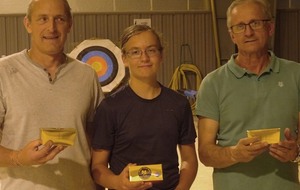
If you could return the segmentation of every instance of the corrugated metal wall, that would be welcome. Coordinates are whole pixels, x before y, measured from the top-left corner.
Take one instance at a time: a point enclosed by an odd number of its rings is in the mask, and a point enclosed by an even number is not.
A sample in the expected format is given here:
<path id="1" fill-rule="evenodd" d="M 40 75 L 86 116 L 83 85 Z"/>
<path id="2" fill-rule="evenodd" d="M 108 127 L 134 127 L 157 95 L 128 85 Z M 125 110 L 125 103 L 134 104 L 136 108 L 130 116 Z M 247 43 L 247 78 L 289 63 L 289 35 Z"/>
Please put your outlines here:
<path id="1" fill-rule="evenodd" d="M 10 16 L 0 16 L 0 55 L 7 55 L 23 49 L 29 46 L 29 40 L 27 32 L 23 25 L 23 16 L 19 15 L 18 16 L 14 16 L 8 15 Z"/>
<path id="2" fill-rule="evenodd" d="M 163 34 L 163 39 L 165 43 L 165 54 L 163 66 L 159 75 L 159 79 L 164 85 L 168 85 L 176 67 L 180 65 L 181 60 L 189 60 L 188 55 L 185 50 L 184 58 L 180 57 L 181 44 L 189 44 L 191 50 L 193 63 L 198 66 L 203 76 L 215 69 L 217 67 L 212 24 L 211 12 L 187 12 L 165 13 L 152 12 L 150 13 L 109 13 L 87 14 L 75 14 L 73 27 L 66 45 L 66 53 L 70 52 L 81 42 L 86 39 L 97 38 L 109 39 L 118 45 L 119 38 L 124 28 L 132 24 L 134 19 L 141 18 L 150 18 L 152 27 Z M 300 62 L 300 10 L 278 10 L 276 21 L 275 46 L 274 51 L 280 57 Z M 29 37 L 23 25 L 23 15 L 0 15 L 0 55 L 8 55 L 29 47 L 30 42 Z M 227 36 L 227 29 L 219 28 L 219 33 L 223 33 Z"/>
<path id="3" fill-rule="evenodd" d="M 287 10 L 282 10 L 277 13 L 277 18 L 276 25 L 274 50 L 277 55 L 284 58 L 288 59 L 293 60 L 300 63 L 300 10 L 293 9 L 289 9 Z"/>
<path id="4" fill-rule="evenodd" d="M 134 19 L 141 18 L 151 18 L 152 27 L 163 34 L 163 39 L 165 43 L 165 54 L 163 66 L 159 75 L 159 79 L 163 84 L 168 85 L 176 67 L 180 65 L 180 60 L 188 59 L 190 58 L 180 58 L 180 50 L 182 44 L 189 44 L 192 55 L 192 62 L 197 65 L 203 75 L 215 69 L 216 67 L 215 55 L 211 16 L 211 12 L 165 13 L 151 13 L 147 14 L 139 13 L 110 13 L 88 14 L 74 14 L 74 20 L 73 27 L 65 48 L 67 53 L 71 52 L 79 43 L 86 39 L 95 38 L 109 39 L 114 43 L 118 44 L 120 36 L 124 28 L 132 24 Z M 21 50 L 25 48 L 29 47 L 29 38 L 23 26 L 23 15 L 0 16 L 0 55 L 7 55 Z M 190 55 L 183 55 L 186 57 Z"/>

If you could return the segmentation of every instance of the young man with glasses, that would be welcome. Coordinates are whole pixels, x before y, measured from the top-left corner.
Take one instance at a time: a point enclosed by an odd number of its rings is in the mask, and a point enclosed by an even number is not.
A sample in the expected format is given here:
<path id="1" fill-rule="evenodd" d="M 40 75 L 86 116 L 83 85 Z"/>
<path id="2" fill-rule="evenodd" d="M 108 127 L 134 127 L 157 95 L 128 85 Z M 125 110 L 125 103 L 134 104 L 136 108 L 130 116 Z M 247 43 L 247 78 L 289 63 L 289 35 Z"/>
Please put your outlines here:
<path id="1" fill-rule="evenodd" d="M 189 103 L 185 97 L 176 92 L 161 85 L 157 80 L 157 73 L 162 63 L 163 49 L 159 35 L 147 25 L 135 25 L 125 29 L 121 39 L 122 58 L 125 65 L 129 69 L 130 75 L 129 82 L 116 93 L 104 99 L 97 110 L 94 123 L 95 133 L 93 140 L 92 174 L 96 182 L 101 185 L 110 189 L 125 189 L 140 190 L 149 189 L 153 190 L 157 189 L 170 190 L 186 190 L 190 188 L 196 175 L 198 166 L 194 143 L 196 136 L 191 109 Z M 162 169 L 163 181 L 157 182 L 131 182 L 129 179 L 129 167 L 135 164 L 140 165 L 162 164 Z M 178 145 L 181 159 L 180 168 L 178 168 L 177 144 Z M 141 170 L 144 174 L 151 170 Z M 155 172 L 150 175 L 156 175 Z"/>
<path id="2" fill-rule="evenodd" d="M 268 2 L 263 0 L 235 0 L 227 10 L 227 26 L 233 43 L 237 45 L 238 51 L 226 64 L 206 76 L 202 82 L 197 96 L 196 113 L 199 118 L 198 127 L 199 155 L 201 162 L 208 166 L 214 167 L 213 178 L 214 190 L 255 190 L 259 189 L 268 190 L 291 190 L 300 189 L 298 177 L 298 163 L 294 163 L 299 160 L 299 136 L 298 139 L 300 102 L 300 67 L 298 63 L 276 57 L 273 52 L 268 50 L 268 43 L 274 32 L 274 25 Z M 269 136 L 260 136 L 248 137 L 247 130 L 260 130 L 266 133 L 271 128 L 280 128 L 280 139 L 270 142 L 275 137 Z"/>

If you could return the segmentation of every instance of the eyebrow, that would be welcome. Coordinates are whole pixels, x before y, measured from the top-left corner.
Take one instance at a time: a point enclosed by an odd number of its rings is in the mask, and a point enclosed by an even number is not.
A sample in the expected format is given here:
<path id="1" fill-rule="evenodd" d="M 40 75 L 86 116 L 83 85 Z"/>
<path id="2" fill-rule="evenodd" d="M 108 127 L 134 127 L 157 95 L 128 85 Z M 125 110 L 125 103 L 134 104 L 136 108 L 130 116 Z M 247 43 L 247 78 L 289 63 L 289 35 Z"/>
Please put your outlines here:
<path id="1" fill-rule="evenodd" d="M 146 49 L 149 48 L 153 47 L 157 47 L 158 49 L 158 45 L 150 45 L 146 47 Z M 142 49 L 138 47 L 132 47 L 130 48 L 129 49 L 129 50 L 134 49 Z"/>
<path id="2" fill-rule="evenodd" d="M 266 19 L 252 19 L 247 23 L 246 23 L 242 21 L 237 24 L 231 25 L 233 26 L 241 24 L 248 24 L 254 21 L 264 20 L 268 20 Z"/>

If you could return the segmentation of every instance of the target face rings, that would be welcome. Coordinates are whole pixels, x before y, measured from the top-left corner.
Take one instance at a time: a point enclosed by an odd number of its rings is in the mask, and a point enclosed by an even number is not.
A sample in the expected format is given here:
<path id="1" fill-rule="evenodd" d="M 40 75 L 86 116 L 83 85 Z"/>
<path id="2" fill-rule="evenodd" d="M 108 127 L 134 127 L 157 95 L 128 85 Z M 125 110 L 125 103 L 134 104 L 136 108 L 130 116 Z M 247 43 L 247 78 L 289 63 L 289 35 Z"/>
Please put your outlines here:
<path id="1" fill-rule="evenodd" d="M 101 86 L 104 86 L 112 82 L 115 78 L 117 74 L 119 69 L 117 60 L 115 56 L 111 51 L 104 47 L 98 46 L 91 46 L 81 51 L 77 57 L 77 59 L 82 61 L 92 66 L 92 67 L 96 72 L 98 76 L 98 79 L 101 84 Z"/>
<path id="2" fill-rule="evenodd" d="M 81 43 L 68 55 L 83 62 L 90 65 L 96 72 L 98 76 L 98 81 L 100 82 L 102 89 L 104 93 L 110 92 L 119 85 L 125 76 L 125 68 L 121 58 L 121 50 L 114 44 L 110 40 L 104 39 L 99 40 L 86 40 Z"/>

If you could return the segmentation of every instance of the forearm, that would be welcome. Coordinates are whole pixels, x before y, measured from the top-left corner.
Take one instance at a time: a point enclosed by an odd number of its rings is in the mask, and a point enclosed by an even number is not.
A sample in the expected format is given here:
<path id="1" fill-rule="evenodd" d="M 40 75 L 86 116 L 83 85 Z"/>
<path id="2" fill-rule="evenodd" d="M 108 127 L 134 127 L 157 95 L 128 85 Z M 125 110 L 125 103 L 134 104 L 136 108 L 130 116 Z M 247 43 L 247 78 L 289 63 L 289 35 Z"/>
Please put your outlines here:
<path id="1" fill-rule="evenodd" d="M 203 117 L 199 117 L 198 126 L 198 153 L 200 161 L 206 166 L 217 168 L 224 168 L 233 165 L 237 163 L 236 159 L 233 159 L 233 147 L 222 147 L 216 144 L 216 138 L 219 128 L 219 124 L 217 121 L 207 118 Z"/>
<path id="2" fill-rule="evenodd" d="M 175 190 L 186 190 L 190 189 L 191 186 L 195 179 L 197 173 L 198 167 L 198 163 L 197 158 L 190 161 L 184 161 L 181 163 L 180 172 L 180 176 L 179 183 L 176 188 Z"/>
<path id="3" fill-rule="evenodd" d="M 100 185 L 106 188 L 111 189 L 117 189 L 116 185 L 118 181 L 118 176 L 113 173 L 108 167 L 100 164 L 96 165 L 92 168 L 92 174 L 95 182 Z"/>
<path id="4" fill-rule="evenodd" d="M 19 152 L 15 151 L 14 151 L 10 149 L 8 149 L 2 146 L 0 146 L 0 167 L 7 167 L 16 166 L 20 165 L 18 163 L 17 157 L 18 155 L 17 153 Z"/>
<path id="5" fill-rule="evenodd" d="M 199 157 L 201 162 L 206 166 L 217 168 L 223 168 L 228 167 L 237 163 L 239 162 L 234 158 L 234 151 L 233 147 L 221 147 L 217 145 L 205 145 L 205 148 L 199 147 Z"/>

